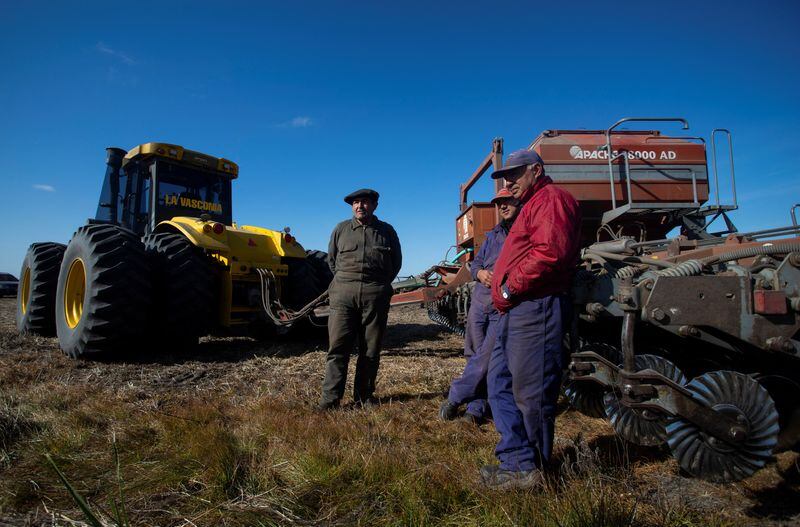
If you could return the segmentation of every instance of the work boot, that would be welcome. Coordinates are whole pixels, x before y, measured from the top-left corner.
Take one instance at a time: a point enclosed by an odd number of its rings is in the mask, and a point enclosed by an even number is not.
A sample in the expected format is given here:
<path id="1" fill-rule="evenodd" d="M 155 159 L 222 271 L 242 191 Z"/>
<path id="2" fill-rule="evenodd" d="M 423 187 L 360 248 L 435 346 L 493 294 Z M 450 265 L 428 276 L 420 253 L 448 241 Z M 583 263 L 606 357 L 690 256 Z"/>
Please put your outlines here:
<path id="1" fill-rule="evenodd" d="M 488 479 L 492 478 L 495 473 L 500 469 L 500 466 L 495 464 L 496 465 L 485 465 L 480 468 L 480 475 L 482 480 L 485 481 Z"/>
<path id="2" fill-rule="evenodd" d="M 449 400 L 445 400 L 440 407 L 438 416 L 439 415 L 440 420 L 449 421 L 456 419 L 458 415 L 458 406 L 451 404 Z"/>
<path id="3" fill-rule="evenodd" d="M 357 400 L 355 401 L 355 405 L 360 408 L 365 409 L 373 409 L 379 406 L 381 401 L 376 397 L 372 396 L 365 399 Z"/>
<path id="4" fill-rule="evenodd" d="M 465 422 L 478 427 L 485 423 L 485 419 L 469 412 L 466 412 L 461 419 Z"/>
<path id="5" fill-rule="evenodd" d="M 315 409 L 320 412 L 325 412 L 339 408 L 340 404 L 339 400 L 335 400 L 333 401 L 323 401 L 319 402 Z"/>
<path id="6" fill-rule="evenodd" d="M 489 488 L 501 490 L 516 489 L 525 489 L 538 488 L 544 484 L 544 477 L 540 470 L 535 469 L 526 471 L 512 471 L 493 466 L 487 466 L 482 468 L 480 472 L 483 483 Z"/>

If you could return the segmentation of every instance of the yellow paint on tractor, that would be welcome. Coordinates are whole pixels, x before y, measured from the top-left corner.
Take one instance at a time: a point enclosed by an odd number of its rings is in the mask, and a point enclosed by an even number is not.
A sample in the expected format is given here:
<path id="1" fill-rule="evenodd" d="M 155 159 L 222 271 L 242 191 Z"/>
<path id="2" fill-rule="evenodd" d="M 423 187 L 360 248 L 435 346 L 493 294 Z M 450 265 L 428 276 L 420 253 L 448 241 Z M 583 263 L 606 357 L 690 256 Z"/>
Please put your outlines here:
<path id="1" fill-rule="evenodd" d="M 28 304 L 30 297 L 31 285 L 30 267 L 26 266 L 22 278 L 20 286 L 21 290 L 19 297 L 20 299 L 20 305 L 21 311 L 24 315 L 27 311 Z"/>
<path id="2" fill-rule="evenodd" d="M 137 146 L 130 150 L 125 156 L 123 160 L 123 166 L 128 162 L 135 159 L 153 156 L 180 161 L 195 167 L 219 172 L 228 176 L 232 179 L 237 178 L 239 169 L 237 164 L 225 158 L 219 158 L 191 150 L 186 149 L 181 146 L 172 144 L 151 142 Z"/>
<path id="3" fill-rule="evenodd" d="M 70 264 L 65 285 L 64 300 L 65 319 L 68 325 L 71 329 L 75 329 L 81 320 L 86 290 L 86 272 L 84 263 L 82 259 L 77 258 Z"/>
<path id="4" fill-rule="evenodd" d="M 232 294 L 234 282 L 257 282 L 259 279 L 255 268 L 269 269 L 277 277 L 288 277 L 288 265 L 282 262 L 282 257 L 297 258 L 306 258 L 305 249 L 290 236 L 282 232 L 254 226 L 223 226 L 220 233 L 214 232 L 214 225 L 220 225 L 214 221 L 191 217 L 175 217 L 170 220 L 159 223 L 154 232 L 172 231 L 181 233 L 195 245 L 204 249 L 224 266 L 225 270 L 222 277 L 220 301 L 220 324 L 227 327 L 236 322 L 233 313 L 260 311 L 258 307 L 232 306 Z"/>
<path id="5" fill-rule="evenodd" d="M 191 217 L 175 217 L 168 221 L 162 222 L 156 227 L 155 232 L 170 230 L 176 230 L 184 235 L 194 244 L 220 256 L 229 264 L 235 262 L 239 265 L 231 267 L 234 274 L 248 273 L 255 267 L 269 268 L 278 275 L 285 276 L 288 268 L 280 262 L 282 257 L 306 258 L 305 249 L 295 241 L 287 241 L 285 233 L 259 227 L 245 225 L 240 227 L 226 226 L 220 234 L 215 233 L 213 229 L 215 222 Z"/>

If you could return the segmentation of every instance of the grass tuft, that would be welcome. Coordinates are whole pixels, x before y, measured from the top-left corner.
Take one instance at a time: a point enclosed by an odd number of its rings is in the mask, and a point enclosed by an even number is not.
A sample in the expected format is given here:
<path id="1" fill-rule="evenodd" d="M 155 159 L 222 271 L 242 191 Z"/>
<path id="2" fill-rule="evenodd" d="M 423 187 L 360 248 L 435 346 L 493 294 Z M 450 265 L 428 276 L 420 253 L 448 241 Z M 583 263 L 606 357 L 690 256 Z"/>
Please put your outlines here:
<path id="1" fill-rule="evenodd" d="M 38 432 L 41 428 L 40 423 L 33 418 L 30 409 L 21 403 L 18 398 L 8 394 L 0 394 L 0 467 L 9 465 L 11 463 L 15 445 L 21 440 Z"/>

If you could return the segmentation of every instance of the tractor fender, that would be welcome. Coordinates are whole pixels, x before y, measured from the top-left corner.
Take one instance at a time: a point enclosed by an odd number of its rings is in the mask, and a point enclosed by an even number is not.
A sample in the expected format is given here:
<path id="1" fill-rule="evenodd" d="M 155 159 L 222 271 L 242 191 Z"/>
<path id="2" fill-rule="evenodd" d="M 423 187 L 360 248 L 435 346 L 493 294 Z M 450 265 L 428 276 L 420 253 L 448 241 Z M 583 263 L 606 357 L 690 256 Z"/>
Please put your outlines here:
<path id="1" fill-rule="evenodd" d="M 199 219 L 181 217 L 177 217 L 170 220 L 160 222 L 153 231 L 154 233 L 167 232 L 174 232 L 179 233 L 187 237 L 194 245 L 208 250 L 225 254 L 230 253 L 230 247 L 216 236 L 212 233 L 204 233 L 203 226 L 208 223 Z"/>

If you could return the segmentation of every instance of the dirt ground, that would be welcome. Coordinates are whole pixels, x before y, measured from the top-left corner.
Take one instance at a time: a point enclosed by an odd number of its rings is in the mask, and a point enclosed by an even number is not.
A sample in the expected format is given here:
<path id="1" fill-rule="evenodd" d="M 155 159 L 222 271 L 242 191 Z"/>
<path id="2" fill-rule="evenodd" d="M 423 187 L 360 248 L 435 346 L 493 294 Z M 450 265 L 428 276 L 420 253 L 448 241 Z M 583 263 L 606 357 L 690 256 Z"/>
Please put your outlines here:
<path id="1" fill-rule="evenodd" d="M 117 361 L 70 361 L 59 351 L 56 339 L 17 335 L 14 327 L 15 299 L 0 299 L 0 396 L 13 394 L 17 405 L 28 407 L 34 414 L 48 397 L 65 400 L 64 409 L 84 389 L 94 395 L 94 408 L 102 412 L 105 398 L 128 414 L 173 414 L 194 400 L 215 401 L 228 407 L 253 405 L 255 401 L 274 400 L 286 410 L 314 419 L 311 409 L 317 399 L 322 375 L 326 345 L 324 334 L 308 331 L 267 343 L 244 338 L 205 338 L 195 352 L 171 355 L 147 353 Z M 618 440 L 605 420 L 589 418 L 564 407 L 558 418 L 555 457 L 563 461 L 579 438 L 601 457 L 629 465 L 634 482 L 630 488 L 637 503 L 657 504 L 665 510 L 678 506 L 695 514 L 695 518 L 712 517 L 734 525 L 800 525 L 800 464 L 797 453 L 784 453 L 748 480 L 723 486 L 684 477 L 666 449 L 626 446 Z M 450 380 L 463 366 L 462 339 L 429 321 L 424 310 L 412 305 L 391 310 L 377 393 L 382 403 L 376 412 L 414 415 L 407 426 L 418 426 L 428 430 L 458 425 L 439 423 L 435 415 Z M 0 526 L 69 524 L 67 518 L 81 517 L 60 489 L 40 483 L 32 467 L 40 467 L 41 460 L 31 459 L 47 439 L 46 425 L 14 438 L 13 444 L 2 445 L 7 459 L 0 459 Z M 491 424 L 469 433 L 485 459 L 490 457 L 496 436 Z M 175 511 L 159 524 L 194 525 L 177 520 L 184 514 Z M 125 418 L 118 418 L 117 434 L 124 434 Z M 475 471 L 481 464 L 474 460 Z"/>

